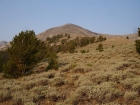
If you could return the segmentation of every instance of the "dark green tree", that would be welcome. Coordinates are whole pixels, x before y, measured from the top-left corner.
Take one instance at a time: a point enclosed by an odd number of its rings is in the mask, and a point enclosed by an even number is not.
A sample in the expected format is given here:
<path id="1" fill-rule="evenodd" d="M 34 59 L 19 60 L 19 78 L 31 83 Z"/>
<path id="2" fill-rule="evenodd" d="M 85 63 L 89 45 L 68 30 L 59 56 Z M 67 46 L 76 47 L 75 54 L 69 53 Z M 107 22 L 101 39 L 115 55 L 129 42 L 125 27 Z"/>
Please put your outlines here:
<path id="1" fill-rule="evenodd" d="M 135 44 L 137 52 L 140 54 L 140 39 L 139 39 L 135 41 Z M 138 28 L 138 36 L 140 36 L 140 28 Z"/>
<path id="2" fill-rule="evenodd" d="M 46 70 L 55 69 L 55 70 L 58 69 L 59 65 L 58 64 L 56 53 L 51 53 L 51 52 L 47 54 L 49 54 L 48 57 L 49 55 L 48 61 L 48 65 L 46 69 Z"/>
<path id="3" fill-rule="evenodd" d="M 135 43 L 136 49 L 139 54 L 140 54 L 140 40 L 136 40 Z"/>
<path id="4" fill-rule="evenodd" d="M 127 39 L 129 39 L 128 35 L 126 38 Z"/>
<path id="5" fill-rule="evenodd" d="M 4 68 L 4 72 L 6 77 L 14 78 L 18 78 L 18 77 L 27 75 L 31 73 L 31 71 L 35 64 L 36 64 L 45 57 L 46 51 L 46 45 L 41 41 L 36 38 L 35 33 L 34 31 L 22 31 L 17 35 L 15 36 L 11 42 L 10 41 L 11 47 L 6 51 L 8 51 L 9 59 L 5 65 Z"/>
<path id="6" fill-rule="evenodd" d="M 90 43 L 94 43 L 96 38 L 96 37 L 93 36 L 92 38 L 91 36 Z"/>
<path id="7" fill-rule="evenodd" d="M 7 62 L 8 58 L 8 56 L 7 51 L 0 51 L 0 72 L 3 72 L 3 65 Z"/>
<path id="8" fill-rule="evenodd" d="M 82 47 L 88 45 L 90 42 L 90 38 L 88 37 L 82 37 L 80 40 L 80 47 Z"/>
<path id="9" fill-rule="evenodd" d="M 106 40 L 106 37 L 100 36 L 97 38 L 97 42 L 100 42 Z"/>
<path id="10" fill-rule="evenodd" d="M 140 28 L 138 28 L 138 35 L 140 38 Z"/>
<path id="11" fill-rule="evenodd" d="M 101 44 L 100 43 L 96 49 L 97 50 L 99 50 L 99 52 L 105 51 L 103 49 L 103 45 Z"/>

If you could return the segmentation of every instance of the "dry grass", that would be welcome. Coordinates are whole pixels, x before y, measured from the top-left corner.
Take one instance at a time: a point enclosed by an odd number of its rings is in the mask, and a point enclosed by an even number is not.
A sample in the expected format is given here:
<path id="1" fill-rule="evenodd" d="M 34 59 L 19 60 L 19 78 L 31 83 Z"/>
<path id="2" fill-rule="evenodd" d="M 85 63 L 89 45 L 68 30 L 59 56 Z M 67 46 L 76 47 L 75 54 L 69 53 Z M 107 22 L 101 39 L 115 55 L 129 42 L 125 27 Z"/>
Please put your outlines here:
<path id="1" fill-rule="evenodd" d="M 73 54 L 65 53 L 61 54 L 60 52 L 58 55 L 60 65 L 59 70 L 55 71 L 56 70 L 50 70 L 46 72 L 44 70 L 48 62 L 43 62 L 38 65 L 35 69 L 40 71 L 28 76 L 17 79 L 1 79 L 0 84 L 0 104 L 6 102 L 11 102 L 15 104 L 26 105 L 39 105 L 37 104 L 44 105 L 140 105 L 140 101 L 138 101 L 140 98 L 140 60 L 140 56 L 136 53 L 134 43 L 128 40 L 118 38 L 115 40 L 120 40 L 119 42 L 115 42 L 112 38 L 102 43 L 104 47 L 104 52 L 99 52 L 95 50 L 99 43 L 92 44 L 85 47 L 79 48 L 77 50 L 78 52 Z M 81 54 L 80 50 L 83 50 L 89 50 L 89 52 Z M 114 45 L 114 47 L 111 46 Z M 42 71 L 39 70 L 42 69 Z"/>

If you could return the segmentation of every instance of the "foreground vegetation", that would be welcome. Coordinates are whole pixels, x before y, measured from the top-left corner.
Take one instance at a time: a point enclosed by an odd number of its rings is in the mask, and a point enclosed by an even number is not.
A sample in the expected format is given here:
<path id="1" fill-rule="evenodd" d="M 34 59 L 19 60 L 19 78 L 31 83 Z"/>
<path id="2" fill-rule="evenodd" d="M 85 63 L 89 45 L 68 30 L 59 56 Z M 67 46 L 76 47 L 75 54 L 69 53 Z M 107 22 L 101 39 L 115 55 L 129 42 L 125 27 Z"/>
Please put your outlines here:
<path id="1" fill-rule="evenodd" d="M 47 59 L 48 63 L 48 65 L 46 68 L 46 70 L 53 69 L 58 69 L 58 65 L 56 53 L 62 52 L 65 53 L 74 53 L 76 48 L 85 46 L 96 42 L 100 42 L 105 40 L 107 39 L 101 36 L 100 35 L 97 39 L 93 36 L 94 37 L 76 37 L 75 39 L 71 40 L 70 39 L 70 34 L 64 34 L 56 35 L 52 37 L 48 37 L 46 40 L 46 42 L 42 42 L 42 41 L 37 39 L 35 35 L 35 33 L 36 32 L 28 30 L 30 31 L 22 31 L 17 35 L 16 35 L 10 43 L 10 47 L 6 50 L 4 51 L 0 51 L 0 72 L 2 72 L 4 73 L 4 77 L 11 78 L 17 78 L 31 74 L 33 71 L 34 66 L 39 62 L 45 59 Z M 61 39 L 61 43 L 59 43 L 60 41 Z"/>
<path id="2" fill-rule="evenodd" d="M 98 52 L 95 46 L 91 45 L 82 48 L 86 51 L 90 46 L 94 47 L 88 51 L 90 52 L 80 53 L 81 49 L 77 49 L 77 53 L 70 54 L 70 53 L 58 53 L 59 69 L 57 70 L 50 70 L 46 72 L 43 70 L 47 63 L 46 61 L 42 62 L 37 65 L 36 69 L 43 71 L 42 72 L 33 74 L 29 76 L 27 76 L 17 79 L 4 79 L 0 81 L 0 101 L 3 105 L 5 103 L 8 105 L 14 104 L 27 105 L 58 105 L 109 105 L 140 105 L 140 68 L 140 57 L 138 53 L 136 53 L 135 46 L 134 44 L 128 44 L 124 45 L 114 45 L 113 49 L 111 45 L 106 45 L 109 47 L 105 48 L 103 52 Z M 97 45 L 98 47 L 98 42 Z"/>
<path id="3" fill-rule="evenodd" d="M 75 48 L 74 52 L 65 53 L 62 51 L 56 54 L 50 54 L 49 51 L 53 51 L 54 46 L 60 46 L 58 45 L 50 46 L 46 43 L 47 46 L 45 55 L 44 56 L 48 58 L 45 59 L 33 66 L 31 75 L 25 75 L 16 79 L 9 79 L 3 78 L 1 73 L 0 80 L 0 105 L 139 105 L 140 103 L 140 61 L 140 57 L 137 48 L 140 45 L 129 41 L 125 37 L 124 40 L 118 42 L 110 42 L 109 40 L 103 41 L 99 41 L 99 40 L 95 43 L 89 44 L 85 46 Z M 3 51 L 1 55 L 2 61 L 7 61 L 7 55 Z M 65 37 L 69 38 L 69 35 Z M 126 40 L 129 43 L 125 43 Z M 45 54 L 41 53 L 39 54 Z"/>

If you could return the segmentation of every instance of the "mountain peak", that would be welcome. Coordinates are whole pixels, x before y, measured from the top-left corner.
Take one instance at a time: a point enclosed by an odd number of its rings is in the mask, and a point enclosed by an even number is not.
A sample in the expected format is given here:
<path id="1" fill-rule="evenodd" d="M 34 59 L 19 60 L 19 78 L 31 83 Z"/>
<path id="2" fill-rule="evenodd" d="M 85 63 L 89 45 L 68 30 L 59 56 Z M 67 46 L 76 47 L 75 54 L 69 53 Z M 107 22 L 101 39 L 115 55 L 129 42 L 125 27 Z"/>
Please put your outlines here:
<path id="1" fill-rule="evenodd" d="M 37 35 L 37 38 L 41 40 L 45 41 L 45 39 L 51 35 L 55 35 L 67 33 L 74 37 L 80 36 L 80 37 L 97 35 L 97 33 L 90 31 L 79 26 L 71 23 L 66 23 L 68 24 L 64 24 L 64 25 L 52 28 L 49 29 Z"/>

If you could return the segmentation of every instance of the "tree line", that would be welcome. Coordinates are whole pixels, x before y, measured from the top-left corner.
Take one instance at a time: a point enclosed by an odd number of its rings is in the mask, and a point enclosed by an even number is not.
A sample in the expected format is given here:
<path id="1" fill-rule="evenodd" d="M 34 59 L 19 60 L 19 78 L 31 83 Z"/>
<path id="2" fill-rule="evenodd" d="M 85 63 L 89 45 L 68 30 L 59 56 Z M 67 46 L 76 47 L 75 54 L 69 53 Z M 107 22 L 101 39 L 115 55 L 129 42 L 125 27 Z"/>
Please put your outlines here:
<path id="1" fill-rule="evenodd" d="M 59 52 L 66 52 L 73 53 L 75 52 L 75 48 L 80 47 L 82 47 L 92 43 L 98 42 L 106 40 L 107 39 L 101 36 L 99 36 L 96 40 L 96 37 L 76 37 L 75 39 L 71 40 L 70 39 L 71 35 L 66 33 L 63 35 L 60 34 L 46 39 L 46 42 L 42 42 L 42 41 L 37 39 L 33 30 L 28 30 L 30 31 L 22 31 L 17 35 L 16 35 L 10 43 L 11 47 L 4 51 L 0 51 L 0 72 L 2 72 L 4 73 L 4 77 L 11 78 L 16 78 L 31 74 L 34 67 L 37 63 L 44 59 L 47 59 L 48 63 L 48 68 L 47 66 L 46 70 L 53 69 L 58 69 L 57 54 Z M 58 41 L 62 41 L 61 42 L 58 46 L 57 43 Z M 53 45 L 51 44 L 54 43 Z"/>

